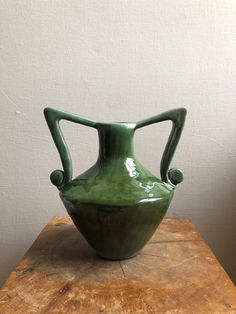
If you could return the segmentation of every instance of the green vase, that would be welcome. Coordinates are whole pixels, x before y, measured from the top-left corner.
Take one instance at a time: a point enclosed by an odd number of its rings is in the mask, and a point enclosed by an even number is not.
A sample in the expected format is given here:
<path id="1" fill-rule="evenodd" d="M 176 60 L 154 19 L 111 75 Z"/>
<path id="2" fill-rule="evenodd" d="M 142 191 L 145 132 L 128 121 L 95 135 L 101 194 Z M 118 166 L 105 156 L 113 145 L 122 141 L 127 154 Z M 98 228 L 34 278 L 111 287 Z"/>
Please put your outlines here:
<path id="1" fill-rule="evenodd" d="M 44 111 L 45 117 L 55 143 L 60 155 L 64 171 L 58 170 L 53 171 L 50 178 L 52 182 L 59 189 L 61 198 L 72 220 L 87 241 L 101 257 L 115 260 L 129 258 L 136 255 L 144 246 L 153 234 L 164 216 L 172 199 L 176 185 L 183 180 L 183 175 L 180 169 L 168 169 L 177 145 L 183 128 L 187 109 L 182 108 L 172 110 L 150 118 L 134 123 L 99 123 L 85 119 L 73 114 L 47 108 Z M 98 159 L 94 165 L 82 174 L 72 180 L 72 164 L 68 148 L 60 128 L 59 122 L 63 119 L 94 128 L 98 131 L 99 145 Z M 133 138 L 136 130 L 145 126 L 170 119 L 174 124 L 164 151 L 160 167 L 161 179 L 156 177 L 141 165 L 134 155 Z"/>

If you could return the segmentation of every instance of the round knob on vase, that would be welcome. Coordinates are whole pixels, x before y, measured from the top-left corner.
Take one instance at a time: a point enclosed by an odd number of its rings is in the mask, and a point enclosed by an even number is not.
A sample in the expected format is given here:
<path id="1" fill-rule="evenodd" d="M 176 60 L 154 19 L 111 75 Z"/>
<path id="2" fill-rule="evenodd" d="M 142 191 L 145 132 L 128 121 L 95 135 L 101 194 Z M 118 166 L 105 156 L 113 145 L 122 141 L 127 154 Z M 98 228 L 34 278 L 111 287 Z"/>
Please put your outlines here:
<path id="1" fill-rule="evenodd" d="M 176 185 L 180 183 L 184 180 L 184 176 L 182 171 L 180 169 L 172 168 L 170 169 L 169 169 L 168 173 L 168 177 L 172 184 Z"/>
<path id="2" fill-rule="evenodd" d="M 64 178 L 64 172 L 61 170 L 55 170 L 51 173 L 50 178 L 50 179 L 53 185 L 57 186 L 58 188 L 63 184 Z"/>

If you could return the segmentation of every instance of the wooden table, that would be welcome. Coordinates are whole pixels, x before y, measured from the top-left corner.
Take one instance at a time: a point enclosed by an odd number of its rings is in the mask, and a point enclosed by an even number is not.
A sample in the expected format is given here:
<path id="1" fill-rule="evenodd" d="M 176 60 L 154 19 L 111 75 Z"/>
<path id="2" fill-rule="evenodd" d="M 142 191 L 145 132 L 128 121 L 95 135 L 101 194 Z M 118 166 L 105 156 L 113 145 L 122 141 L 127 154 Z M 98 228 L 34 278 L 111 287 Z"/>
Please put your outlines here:
<path id="1" fill-rule="evenodd" d="M 120 261 L 107 261 L 98 257 L 85 241 L 72 223 L 69 217 L 54 217 L 43 230 L 32 246 L 12 272 L 0 291 L 0 314 L 23 313 L 142 313 L 236 313 L 236 289 L 223 269 L 190 221 L 185 219 L 164 219 L 156 233 L 138 256 L 131 259 Z"/>

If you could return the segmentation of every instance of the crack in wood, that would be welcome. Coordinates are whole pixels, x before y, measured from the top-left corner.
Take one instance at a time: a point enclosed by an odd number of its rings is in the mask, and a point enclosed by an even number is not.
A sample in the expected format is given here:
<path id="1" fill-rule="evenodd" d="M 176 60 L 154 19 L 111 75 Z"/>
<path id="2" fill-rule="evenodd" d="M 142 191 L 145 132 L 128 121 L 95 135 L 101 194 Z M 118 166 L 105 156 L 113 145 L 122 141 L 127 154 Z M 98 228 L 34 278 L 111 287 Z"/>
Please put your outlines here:
<path id="1" fill-rule="evenodd" d="M 12 297 L 8 294 L 7 294 L 0 299 L 0 304 L 2 302 L 6 302 L 12 299 Z"/>
<path id="2" fill-rule="evenodd" d="M 122 266 L 121 261 L 119 261 L 119 264 L 122 271 L 124 277 L 126 277 L 124 270 Z"/>
<path id="3" fill-rule="evenodd" d="M 152 254 L 141 252 L 140 255 L 146 255 L 156 257 L 166 258 L 168 257 L 164 256 Z"/>
<path id="4" fill-rule="evenodd" d="M 191 240 L 169 240 L 157 241 L 159 240 L 155 241 L 152 241 L 147 243 L 147 245 L 152 244 L 170 243 L 174 242 L 172 243 L 179 242 L 203 242 L 203 240 L 199 239 L 195 239 Z"/>
<path id="5" fill-rule="evenodd" d="M 70 289 L 68 285 L 65 285 L 60 291 L 61 294 L 64 294 L 65 293 Z"/>
<path id="6" fill-rule="evenodd" d="M 67 225 L 65 224 L 67 223 L 60 222 L 55 224 L 53 225 L 58 227 L 59 226 Z"/>
<path id="7" fill-rule="evenodd" d="M 21 270 L 16 270 L 16 275 L 20 277 L 22 277 L 28 274 L 29 273 L 31 273 L 34 269 L 31 267 Z"/>

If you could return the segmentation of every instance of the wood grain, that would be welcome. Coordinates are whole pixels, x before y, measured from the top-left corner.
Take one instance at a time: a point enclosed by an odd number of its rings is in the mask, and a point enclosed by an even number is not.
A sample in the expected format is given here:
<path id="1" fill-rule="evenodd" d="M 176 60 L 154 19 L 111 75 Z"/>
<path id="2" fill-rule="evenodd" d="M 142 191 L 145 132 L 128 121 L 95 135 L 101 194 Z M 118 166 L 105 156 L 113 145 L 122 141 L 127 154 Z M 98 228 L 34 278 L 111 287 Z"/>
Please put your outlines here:
<path id="1" fill-rule="evenodd" d="M 183 219 L 164 219 L 160 226 L 155 234 L 139 255 L 131 259 L 120 261 L 109 261 L 99 258 L 96 254 L 88 245 L 74 226 L 69 217 L 54 217 L 42 231 L 37 239 L 18 265 L 12 272 L 0 291 L 0 314 L 23 313 L 179 313 L 236 313 L 236 288 L 190 221 Z"/>

